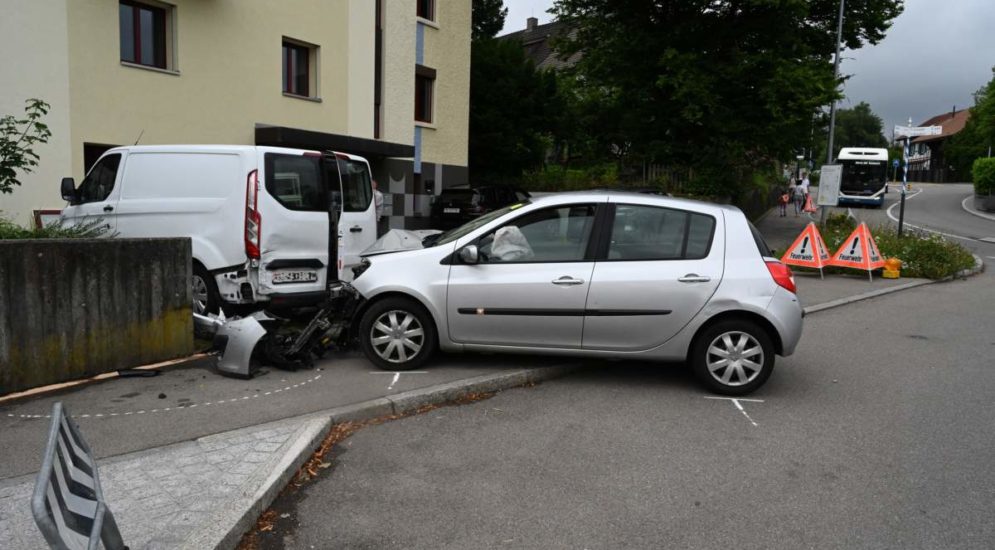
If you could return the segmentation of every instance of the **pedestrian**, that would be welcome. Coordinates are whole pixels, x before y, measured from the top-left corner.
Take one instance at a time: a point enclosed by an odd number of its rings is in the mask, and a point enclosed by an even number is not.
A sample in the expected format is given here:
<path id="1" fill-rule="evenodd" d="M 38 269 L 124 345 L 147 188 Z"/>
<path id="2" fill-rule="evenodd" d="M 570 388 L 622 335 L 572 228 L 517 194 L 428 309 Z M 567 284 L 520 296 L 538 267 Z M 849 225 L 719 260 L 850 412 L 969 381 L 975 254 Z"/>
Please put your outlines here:
<path id="1" fill-rule="evenodd" d="M 786 217 L 787 205 L 790 201 L 789 189 L 782 184 L 777 190 L 778 195 L 777 200 L 778 209 L 780 217 Z"/>
<path id="2" fill-rule="evenodd" d="M 806 190 L 802 182 L 797 183 L 793 188 L 791 193 L 793 200 L 795 217 L 798 217 L 800 212 L 803 210 L 806 197 Z"/>
<path id="3" fill-rule="evenodd" d="M 373 179 L 372 183 L 374 198 L 376 221 L 376 235 L 378 239 L 380 237 L 385 233 L 383 212 L 384 210 L 384 199 L 383 195 L 379 190 L 377 181 Z"/>
<path id="4" fill-rule="evenodd" d="M 810 181 L 808 173 L 804 174 L 802 179 L 801 184 L 804 190 L 804 195 L 807 197 L 809 194 Z"/>

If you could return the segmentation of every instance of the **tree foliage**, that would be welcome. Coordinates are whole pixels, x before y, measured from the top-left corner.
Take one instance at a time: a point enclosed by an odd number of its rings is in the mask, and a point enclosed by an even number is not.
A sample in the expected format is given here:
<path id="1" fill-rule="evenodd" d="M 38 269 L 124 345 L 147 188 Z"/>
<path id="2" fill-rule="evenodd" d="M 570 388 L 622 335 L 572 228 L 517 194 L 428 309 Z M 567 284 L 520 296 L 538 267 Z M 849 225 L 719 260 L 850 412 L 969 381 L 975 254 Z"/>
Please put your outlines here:
<path id="1" fill-rule="evenodd" d="M 561 40 L 558 47 L 563 57 L 579 51 L 584 54 L 577 67 L 582 82 L 603 94 L 606 108 L 625 113 L 614 121 L 612 131 L 619 136 L 618 145 L 655 162 L 686 164 L 712 172 L 716 178 L 731 178 L 741 167 L 756 167 L 772 159 L 792 157 L 798 148 L 811 142 L 814 121 L 824 106 L 839 96 L 831 62 L 835 49 L 839 0 L 556 0 L 553 10 L 561 20 L 568 20 L 576 32 Z M 880 41 L 894 18 L 902 11 L 902 0 L 849 0 L 843 31 L 844 46 L 849 50 Z"/>
<path id="2" fill-rule="evenodd" d="M 945 147 L 945 155 L 947 163 L 953 167 L 955 174 L 965 179 L 972 174 L 972 169 L 975 159 L 986 157 L 991 147 L 995 146 L 995 68 L 993 68 L 993 78 L 988 84 L 975 93 L 975 105 L 971 110 L 971 115 L 963 130 L 951 138 Z"/>
<path id="3" fill-rule="evenodd" d="M 555 75 L 537 70 L 531 60 L 527 58 L 520 43 L 487 38 L 476 41 L 472 45 L 469 149 L 470 171 L 474 179 L 518 177 L 524 170 L 542 165 L 545 153 L 551 144 L 550 134 L 557 117 L 558 94 Z"/>
<path id="4" fill-rule="evenodd" d="M 884 130 L 882 119 L 872 111 L 870 105 L 865 102 L 861 102 L 852 109 L 837 109 L 834 137 L 834 144 L 833 159 L 837 157 L 841 147 L 865 147 L 888 148 L 888 141 L 883 134 Z M 814 160 L 818 163 L 823 162 L 826 157 L 827 138 L 825 134 L 819 139 Z"/>
<path id="5" fill-rule="evenodd" d="M 474 41 L 497 36 L 504 26 L 505 21 L 508 11 L 503 4 L 503 0 L 473 0 L 472 5 L 472 38 Z"/>
<path id="6" fill-rule="evenodd" d="M 24 117 L 19 119 L 12 115 L 0 116 L 0 193 L 12 193 L 15 186 L 22 185 L 18 179 L 18 172 L 29 173 L 37 166 L 40 157 L 34 150 L 34 145 L 46 143 L 51 135 L 50 129 L 40 120 L 47 114 L 50 107 L 47 103 L 39 99 L 28 99 L 26 104 Z"/>

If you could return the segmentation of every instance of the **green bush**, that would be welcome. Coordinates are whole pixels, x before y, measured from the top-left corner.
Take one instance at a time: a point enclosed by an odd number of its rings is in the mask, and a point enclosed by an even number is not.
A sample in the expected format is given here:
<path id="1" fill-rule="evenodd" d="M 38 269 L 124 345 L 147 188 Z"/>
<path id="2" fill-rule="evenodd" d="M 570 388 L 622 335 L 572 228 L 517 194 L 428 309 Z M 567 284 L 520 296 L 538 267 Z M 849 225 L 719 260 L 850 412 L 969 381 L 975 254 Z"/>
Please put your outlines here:
<path id="1" fill-rule="evenodd" d="M 114 234 L 109 233 L 107 227 L 103 225 L 103 218 L 94 218 L 73 226 L 68 226 L 59 222 L 40 228 L 28 229 L 22 227 L 7 219 L 0 218 L 0 240 L 29 239 L 67 239 L 94 238 L 106 236 L 113 238 Z"/>
<path id="2" fill-rule="evenodd" d="M 552 192 L 581 190 L 604 187 L 615 187 L 619 185 L 619 180 L 617 168 L 614 164 L 603 164 L 580 169 L 570 169 L 557 165 L 548 166 L 544 169 L 526 173 L 522 179 L 522 186 L 529 191 Z"/>
<path id="3" fill-rule="evenodd" d="M 916 231 L 906 231 L 902 237 L 898 236 L 896 230 L 890 227 L 872 227 L 871 233 L 883 258 L 899 258 L 902 262 L 902 275 L 908 277 L 938 279 L 953 275 L 962 270 L 973 267 L 974 261 L 972 254 L 961 246 L 946 240 L 940 235 Z M 829 215 L 822 233 L 830 254 L 834 254 L 856 227 L 856 222 L 847 215 Z M 841 268 L 826 268 L 828 273 L 843 273 L 851 271 Z"/>
<path id="4" fill-rule="evenodd" d="M 975 193 L 979 195 L 989 195 L 995 192 L 995 158 L 979 158 L 974 161 L 972 169 Z"/>

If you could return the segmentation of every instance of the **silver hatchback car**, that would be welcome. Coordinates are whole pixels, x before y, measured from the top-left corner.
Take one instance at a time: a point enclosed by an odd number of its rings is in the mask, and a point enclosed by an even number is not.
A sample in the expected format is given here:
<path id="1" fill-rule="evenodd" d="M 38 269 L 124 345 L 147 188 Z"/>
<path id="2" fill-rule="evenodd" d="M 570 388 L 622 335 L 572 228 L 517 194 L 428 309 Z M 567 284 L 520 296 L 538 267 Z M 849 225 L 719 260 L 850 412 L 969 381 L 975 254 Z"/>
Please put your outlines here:
<path id="1" fill-rule="evenodd" d="M 352 284 L 366 300 L 357 317 L 357 332 L 364 354 L 381 369 L 402 370 L 420 367 L 439 349 L 447 351 L 518 352 L 688 362 L 697 378 L 714 393 L 744 395 L 763 385 L 773 370 L 775 355 L 790 356 L 801 337 L 803 312 L 790 270 L 775 257 L 742 212 L 735 207 L 635 193 L 584 192 L 545 196 L 494 211 L 454 230 L 425 238 L 418 249 L 367 256 Z"/>

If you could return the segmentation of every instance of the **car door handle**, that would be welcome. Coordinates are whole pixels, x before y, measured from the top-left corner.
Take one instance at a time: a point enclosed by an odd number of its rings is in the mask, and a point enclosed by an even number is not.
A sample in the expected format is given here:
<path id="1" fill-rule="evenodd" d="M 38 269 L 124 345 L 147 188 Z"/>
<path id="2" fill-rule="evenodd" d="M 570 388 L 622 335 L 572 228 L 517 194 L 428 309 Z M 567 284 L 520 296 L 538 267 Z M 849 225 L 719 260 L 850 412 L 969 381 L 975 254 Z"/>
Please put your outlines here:
<path id="1" fill-rule="evenodd" d="M 360 226 L 354 226 L 350 228 L 350 232 L 355 233 L 362 232 L 363 230 L 364 229 Z"/>
<path id="2" fill-rule="evenodd" d="M 684 283 L 699 283 L 708 282 L 712 279 L 707 276 L 700 276 L 696 274 L 692 273 L 679 278 L 678 277 L 678 281 Z"/>
<path id="3" fill-rule="evenodd" d="M 584 283 L 584 281 L 580 279 L 576 279 L 568 276 L 564 276 L 552 281 L 552 284 L 562 286 L 571 286 L 580 285 Z"/>
<path id="4" fill-rule="evenodd" d="M 110 212 L 114 210 L 114 207 L 111 205 L 107 205 L 103 207 L 103 211 L 106 212 Z"/>

